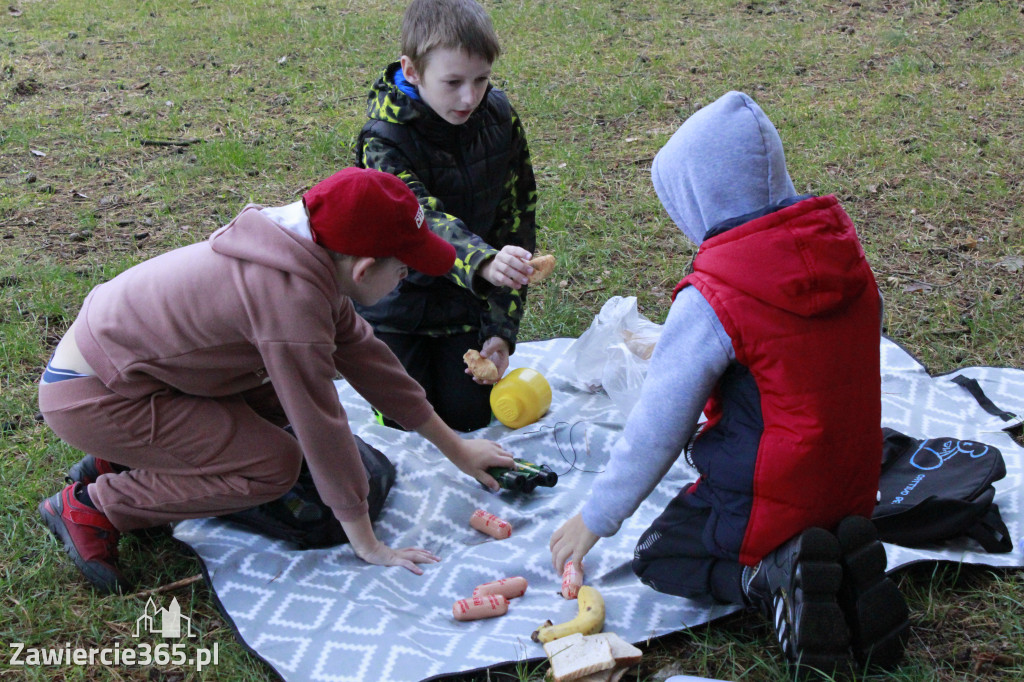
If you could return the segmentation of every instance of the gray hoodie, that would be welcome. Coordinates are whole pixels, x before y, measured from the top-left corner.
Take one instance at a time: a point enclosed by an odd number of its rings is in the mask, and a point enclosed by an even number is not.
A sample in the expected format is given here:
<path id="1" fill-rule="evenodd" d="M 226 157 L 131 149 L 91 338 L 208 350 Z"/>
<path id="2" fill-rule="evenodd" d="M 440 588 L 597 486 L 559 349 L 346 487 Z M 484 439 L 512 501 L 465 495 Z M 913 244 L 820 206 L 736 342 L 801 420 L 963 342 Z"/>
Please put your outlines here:
<path id="1" fill-rule="evenodd" d="M 732 342 L 709 304 L 694 287 L 686 287 L 675 297 L 656 347 L 640 397 L 613 449 L 607 469 L 595 478 L 592 491 L 581 513 L 588 529 L 600 536 L 615 535 L 624 520 L 632 515 L 681 455 L 694 432 L 704 405 L 723 373 L 735 358 Z M 668 214 L 689 239 L 699 246 L 711 228 L 722 222 L 757 211 L 797 195 L 787 171 L 781 140 L 770 120 L 748 95 L 731 91 L 688 118 L 656 156 L 652 168 L 653 185 Z"/>

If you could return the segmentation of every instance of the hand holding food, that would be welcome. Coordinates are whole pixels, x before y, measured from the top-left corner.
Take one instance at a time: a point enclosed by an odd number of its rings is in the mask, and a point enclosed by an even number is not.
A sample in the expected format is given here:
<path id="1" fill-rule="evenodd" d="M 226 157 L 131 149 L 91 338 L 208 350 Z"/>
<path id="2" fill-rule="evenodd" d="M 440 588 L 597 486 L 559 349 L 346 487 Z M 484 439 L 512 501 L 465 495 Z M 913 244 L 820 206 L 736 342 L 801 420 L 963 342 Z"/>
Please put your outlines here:
<path id="1" fill-rule="evenodd" d="M 552 565 L 557 574 L 564 572 L 565 562 L 571 559 L 580 566 L 583 559 L 600 538 L 588 529 L 582 519 L 581 514 L 576 514 L 567 521 L 552 534 L 549 545 L 552 555 Z"/>
<path id="2" fill-rule="evenodd" d="M 530 251 L 518 246 L 506 245 L 491 259 L 486 262 L 479 270 L 479 276 L 497 287 L 506 286 L 517 289 L 528 282 L 528 266 L 531 255 Z"/>

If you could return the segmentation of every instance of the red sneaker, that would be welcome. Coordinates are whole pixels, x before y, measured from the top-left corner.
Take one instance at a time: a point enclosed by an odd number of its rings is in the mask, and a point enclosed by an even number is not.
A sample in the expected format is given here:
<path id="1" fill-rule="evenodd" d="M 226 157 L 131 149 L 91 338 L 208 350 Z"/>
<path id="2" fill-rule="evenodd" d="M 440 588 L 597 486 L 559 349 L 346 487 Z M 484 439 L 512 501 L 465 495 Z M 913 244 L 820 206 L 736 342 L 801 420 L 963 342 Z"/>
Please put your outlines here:
<path id="1" fill-rule="evenodd" d="M 104 474 L 118 474 L 131 469 L 91 455 L 85 455 L 81 460 L 73 465 L 68 471 L 65 477 L 66 483 L 81 483 L 85 485 L 96 482 L 99 477 Z M 171 524 L 163 524 L 150 528 L 143 528 L 130 531 L 134 536 L 146 539 L 155 539 L 172 534 Z"/>
<path id="2" fill-rule="evenodd" d="M 38 508 L 47 526 L 57 539 L 61 541 L 65 550 L 89 582 L 101 593 L 128 592 L 128 583 L 117 566 L 118 555 L 117 546 L 120 533 L 101 512 L 78 501 L 75 496 L 76 488 L 82 484 L 77 482 L 68 485 L 63 490 L 40 503 Z"/>

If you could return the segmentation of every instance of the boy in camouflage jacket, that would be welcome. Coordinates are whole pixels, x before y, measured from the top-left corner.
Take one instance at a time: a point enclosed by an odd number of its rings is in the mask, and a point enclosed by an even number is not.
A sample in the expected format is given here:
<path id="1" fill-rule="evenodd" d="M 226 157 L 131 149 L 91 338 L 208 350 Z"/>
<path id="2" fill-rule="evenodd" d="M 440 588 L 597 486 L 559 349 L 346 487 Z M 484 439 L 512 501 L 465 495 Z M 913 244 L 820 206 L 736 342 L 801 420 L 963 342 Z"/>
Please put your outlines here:
<path id="1" fill-rule="evenodd" d="M 456 247 L 456 265 L 442 278 L 415 273 L 377 304 L 358 309 L 426 391 L 431 404 L 450 427 L 465 431 L 481 428 L 490 422 L 489 392 L 493 383 L 470 376 L 461 358 L 468 349 L 476 349 L 496 364 L 499 377 L 506 371 L 524 309 L 529 263 L 535 244 L 536 185 L 522 123 L 503 92 L 489 85 L 491 66 L 501 51 L 488 15 L 474 0 L 413 0 L 402 21 L 402 60 L 388 66 L 368 94 L 368 121 L 360 133 L 356 149 L 357 165 L 392 173 L 407 183 L 425 209 L 427 226 Z"/>

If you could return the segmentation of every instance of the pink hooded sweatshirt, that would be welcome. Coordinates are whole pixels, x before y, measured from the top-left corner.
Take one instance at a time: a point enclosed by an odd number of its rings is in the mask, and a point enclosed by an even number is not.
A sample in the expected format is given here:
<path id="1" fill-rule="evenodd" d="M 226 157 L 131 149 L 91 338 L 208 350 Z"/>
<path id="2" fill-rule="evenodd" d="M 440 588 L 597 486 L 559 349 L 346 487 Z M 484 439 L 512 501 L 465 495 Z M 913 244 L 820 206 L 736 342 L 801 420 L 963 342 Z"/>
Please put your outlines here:
<path id="1" fill-rule="evenodd" d="M 339 293 L 335 264 L 326 249 L 281 227 L 260 212 L 258 206 L 247 206 L 232 222 L 216 231 L 207 241 L 177 249 L 137 265 L 96 288 L 87 296 L 77 322 L 76 340 L 85 359 L 108 389 L 129 399 L 141 399 L 168 386 L 194 396 L 217 397 L 240 393 L 271 381 L 300 444 L 320 494 L 339 520 L 352 520 L 368 512 L 366 477 L 350 475 L 363 467 L 333 381 L 339 372 L 363 397 L 408 429 L 416 429 L 433 413 L 421 387 L 409 376 L 387 346 L 374 337 L 372 329 L 354 310 L 351 300 Z"/>

